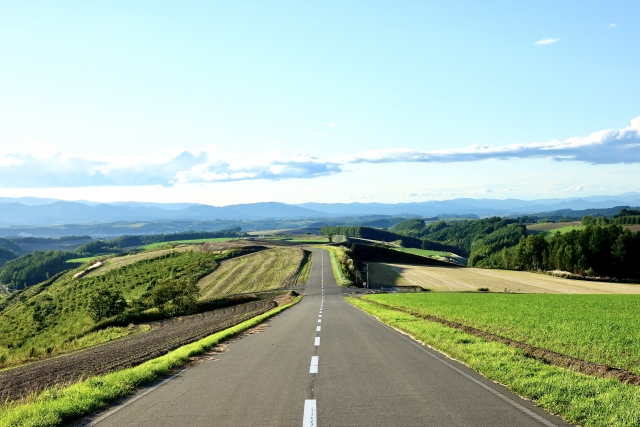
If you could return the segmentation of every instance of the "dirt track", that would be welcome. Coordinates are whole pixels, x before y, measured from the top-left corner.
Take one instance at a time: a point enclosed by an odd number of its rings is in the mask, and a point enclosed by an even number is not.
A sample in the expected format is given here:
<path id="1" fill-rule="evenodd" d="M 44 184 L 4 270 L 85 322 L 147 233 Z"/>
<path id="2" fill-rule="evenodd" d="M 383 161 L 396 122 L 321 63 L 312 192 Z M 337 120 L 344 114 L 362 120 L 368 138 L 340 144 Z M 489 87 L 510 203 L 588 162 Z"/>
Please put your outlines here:
<path id="1" fill-rule="evenodd" d="M 88 377 L 102 374 L 137 365 L 146 361 L 160 356 L 179 347 L 198 340 L 274 308 L 278 304 L 272 301 L 259 301 L 190 316 L 155 323 L 151 332 L 143 333 L 68 355 L 47 360 L 5 371 L 0 373 L 0 402 L 16 400 L 49 387 L 60 385 L 68 385 Z"/>

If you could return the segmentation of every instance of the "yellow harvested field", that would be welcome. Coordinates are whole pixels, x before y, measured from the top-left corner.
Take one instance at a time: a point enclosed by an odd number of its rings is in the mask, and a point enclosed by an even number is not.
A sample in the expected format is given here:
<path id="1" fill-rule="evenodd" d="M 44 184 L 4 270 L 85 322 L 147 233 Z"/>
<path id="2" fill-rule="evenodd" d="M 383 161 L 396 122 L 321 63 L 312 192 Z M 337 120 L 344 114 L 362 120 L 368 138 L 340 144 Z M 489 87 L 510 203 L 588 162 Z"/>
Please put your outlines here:
<path id="1" fill-rule="evenodd" d="M 536 293 L 582 294 L 640 294 L 640 285 L 601 282 L 566 279 L 530 272 L 488 269 L 440 267 L 396 264 L 369 263 L 370 281 L 373 286 L 417 286 L 436 291 L 476 291 L 480 288 L 487 288 L 493 292 Z"/>
<path id="2" fill-rule="evenodd" d="M 292 285 L 303 259 L 303 250 L 293 247 L 278 247 L 243 256 L 221 262 L 219 267 L 212 273 L 200 280 L 198 284 L 201 290 L 201 298 L 206 299 L 235 294 L 260 291 L 280 288 L 286 286 Z"/>
<path id="3" fill-rule="evenodd" d="M 105 260 L 105 265 L 87 274 L 85 277 L 89 277 L 103 274 L 118 268 L 143 260 L 155 258 L 171 252 L 179 252 L 200 250 L 200 246 L 188 246 L 184 246 L 175 248 L 159 250 L 147 251 L 131 255 L 109 258 Z"/>

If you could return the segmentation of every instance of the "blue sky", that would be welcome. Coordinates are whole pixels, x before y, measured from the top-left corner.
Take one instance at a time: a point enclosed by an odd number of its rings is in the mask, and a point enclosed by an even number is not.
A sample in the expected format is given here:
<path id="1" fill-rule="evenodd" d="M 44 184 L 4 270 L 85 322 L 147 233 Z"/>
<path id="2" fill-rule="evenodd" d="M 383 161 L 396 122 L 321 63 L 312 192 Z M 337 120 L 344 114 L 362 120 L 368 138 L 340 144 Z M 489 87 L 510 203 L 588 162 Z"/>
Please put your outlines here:
<path id="1" fill-rule="evenodd" d="M 0 196 L 36 196 L 107 201 L 199 202 L 220 205 L 271 200 L 284 202 L 415 201 L 460 197 L 539 198 L 615 194 L 640 190 L 640 30 L 637 23 L 640 7 L 638 1 L 422 2 L 39 2 L 3 2 L 0 27 Z"/>

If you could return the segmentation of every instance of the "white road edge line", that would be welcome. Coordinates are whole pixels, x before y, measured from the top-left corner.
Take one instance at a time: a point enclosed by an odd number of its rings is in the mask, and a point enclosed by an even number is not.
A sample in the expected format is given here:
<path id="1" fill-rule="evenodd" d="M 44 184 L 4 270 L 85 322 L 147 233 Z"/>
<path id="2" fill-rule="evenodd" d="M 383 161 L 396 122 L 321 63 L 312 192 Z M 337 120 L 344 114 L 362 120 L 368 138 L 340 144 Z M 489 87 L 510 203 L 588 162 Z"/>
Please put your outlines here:
<path id="1" fill-rule="evenodd" d="M 303 427 L 317 427 L 317 420 L 316 399 L 307 399 L 304 404 Z"/>
<path id="2" fill-rule="evenodd" d="M 469 380 L 473 382 L 507 403 L 517 409 L 548 427 L 558 427 L 557 425 L 534 412 L 486 384 L 463 371 L 436 354 L 432 353 L 429 347 L 425 348 L 425 345 L 420 343 L 386 324 L 380 320 L 373 316 L 363 312 L 364 314 L 368 315 L 389 329 L 393 331 L 430 356 Z"/>
<path id="3" fill-rule="evenodd" d="M 320 337 L 315 337 L 314 344 L 314 346 L 319 346 L 320 344 Z"/>
<path id="4" fill-rule="evenodd" d="M 313 374 L 317 374 L 318 372 L 318 370 L 319 356 L 312 356 L 310 365 L 310 369 L 309 373 Z"/>

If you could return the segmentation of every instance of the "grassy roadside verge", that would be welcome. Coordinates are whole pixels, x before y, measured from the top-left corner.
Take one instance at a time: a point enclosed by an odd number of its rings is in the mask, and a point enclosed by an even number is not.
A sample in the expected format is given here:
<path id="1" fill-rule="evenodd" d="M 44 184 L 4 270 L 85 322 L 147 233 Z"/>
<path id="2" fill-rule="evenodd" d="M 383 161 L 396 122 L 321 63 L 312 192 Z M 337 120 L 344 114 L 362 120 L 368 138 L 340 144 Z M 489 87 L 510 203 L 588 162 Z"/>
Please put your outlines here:
<path id="1" fill-rule="evenodd" d="M 488 342 L 482 339 L 443 325 L 425 320 L 397 311 L 383 308 L 358 298 L 347 298 L 348 302 L 393 327 L 408 333 L 416 339 L 460 361 L 490 379 L 505 385 L 518 394 L 535 401 L 537 405 L 561 416 L 570 422 L 586 427 L 623 426 L 636 426 L 640 424 L 640 387 L 624 384 L 614 379 L 596 378 L 546 364 L 536 359 L 525 356 L 522 351 L 494 342 Z"/>
<path id="2" fill-rule="evenodd" d="M 166 375 L 169 371 L 185 364 L 191 356 L 199 354 L 279 313 L 300 301 L 301 297 L 297 297 L 290 303 L 253 318 L 233 327 L 209 336 L 199 341 L 180 348 L 135 367 L 88 379 L 65 388 L 47 390 L 30 399 L 27 403 L 6 405 L 0 409 L 0 427 L 17 427 L 21 426 L 40 427 L 60 426 L 72 419 L 85 415 L 134 392 L 137 387 L 154 380 L 161 375 Z"/>
<path id="3" fill-rule="evenodd" d="M 353 284 L 351 280 L 349 279 L 349 275 L 343 263 L 339 262 L 339 259 L 343 259 L 345 260 L 348 258 L 345 252 L 345 249 L 341 247 L 329 246 L 322 245 L 317 247 L 327 250 L 330 254 L 331 263 L 334 276 L 337 282 L 341 286 L 349 286 Z"/>
<path id="4" fill-rule="evenodd" d="M 313 253 L 314 252 L 306 251 L 307 255 L 305 258 L 304 265 L 298 277 L 296 285 L 300 285 L 305 284 L 307 283 L 312 263 Z"/>

